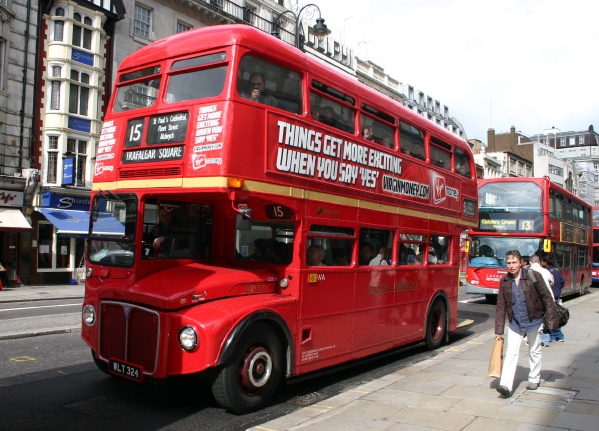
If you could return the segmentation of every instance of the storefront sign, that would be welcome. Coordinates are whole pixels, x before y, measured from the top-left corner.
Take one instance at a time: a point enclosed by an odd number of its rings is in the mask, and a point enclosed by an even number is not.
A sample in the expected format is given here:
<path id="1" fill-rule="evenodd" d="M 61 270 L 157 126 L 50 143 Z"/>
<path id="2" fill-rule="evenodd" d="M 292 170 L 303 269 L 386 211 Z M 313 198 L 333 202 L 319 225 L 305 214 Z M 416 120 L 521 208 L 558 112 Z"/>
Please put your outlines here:
<path id="1" fill-rule="evenodd" d="M 90 203 L 90 196 L 67 196 L 48 191 L 42 195 L 42 207 L 50 208 L 65 209 L 85 211 L 89 211 Z"/>
<path id="2" fill-rule="evenodd" d="M 74 183 L 74 157 L 70 157 L 63 159 L 63 173 L 62 184 L 65 185 L 73 185 Z"/>
<path id="3" fill-rule="evenodd" d="M 23 206 L 24 198 L 24 193 L 19 191 L 0 190 L 0 206 L 5 207 L 19 207 L 19 208 Z"/>

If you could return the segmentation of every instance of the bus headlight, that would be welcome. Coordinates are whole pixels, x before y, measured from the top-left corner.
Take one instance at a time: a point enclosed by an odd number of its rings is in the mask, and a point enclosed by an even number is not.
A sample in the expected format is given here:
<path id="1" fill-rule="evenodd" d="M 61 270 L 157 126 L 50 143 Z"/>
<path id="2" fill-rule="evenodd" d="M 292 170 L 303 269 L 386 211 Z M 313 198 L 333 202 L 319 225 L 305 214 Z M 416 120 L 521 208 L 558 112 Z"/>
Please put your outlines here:
<path id="1" fill-rule="evenodd" d="M 85 323 L 86 325 L 90 327 L 94 325 L 95 324 L 96 316 L 95 308 L 91 305 L 87 305 L 83 308 L 82 313 L 82 319 Z"/>
<path id="2" fill-rule="evenodd" d="M 472 280 L 471 279 L 470 284 L 474 285 L 478 285 L 479 283 L 479 281 L 477 280 Z"/>
<path id="3" fill-rule="evenodd" d="M 189 352 L 193 351 L 197 346 L 198 342 L 197 335 L 194 328 L 190 326 L 183 326 L 179 331 L 179 343 L 181 347 L 185 350 Z"/>

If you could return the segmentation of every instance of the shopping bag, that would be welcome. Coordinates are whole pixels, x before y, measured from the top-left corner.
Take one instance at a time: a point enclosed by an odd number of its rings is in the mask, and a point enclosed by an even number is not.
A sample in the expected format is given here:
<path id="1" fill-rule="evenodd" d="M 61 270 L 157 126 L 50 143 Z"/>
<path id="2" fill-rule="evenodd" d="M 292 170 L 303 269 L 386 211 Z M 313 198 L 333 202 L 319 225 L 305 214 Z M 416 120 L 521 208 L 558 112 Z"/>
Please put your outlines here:
<path id="1" fill-rule="evenodd" d="M 489 377 L 493 377 L 498 378 L 501 376 L 502 365 L 503 353 L 503 348 L 504 340 L 501 335 L 497 335 L 494 341 L 493 348 L 489 364 Z"/>

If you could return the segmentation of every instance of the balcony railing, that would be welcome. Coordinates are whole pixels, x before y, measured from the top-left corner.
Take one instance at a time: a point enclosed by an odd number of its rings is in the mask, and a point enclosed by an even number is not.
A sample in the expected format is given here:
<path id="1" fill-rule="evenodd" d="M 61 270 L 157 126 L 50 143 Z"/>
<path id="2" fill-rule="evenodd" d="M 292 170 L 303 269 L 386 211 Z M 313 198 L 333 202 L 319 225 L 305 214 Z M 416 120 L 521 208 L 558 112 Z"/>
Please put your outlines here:
<path id="1" fill-rule="evenodd" d="M 271 35 L 274 29 L 274 22 L 261 17 L 248 8 L 239 5 L 229 0 L 194 0 L 199 3 L 205 3 L 229 16 L 239 23 L 245 23 Z M 289 44 L 295 45 L 295 37 L 294 33 L 279 26 L 280 39 Z"/>

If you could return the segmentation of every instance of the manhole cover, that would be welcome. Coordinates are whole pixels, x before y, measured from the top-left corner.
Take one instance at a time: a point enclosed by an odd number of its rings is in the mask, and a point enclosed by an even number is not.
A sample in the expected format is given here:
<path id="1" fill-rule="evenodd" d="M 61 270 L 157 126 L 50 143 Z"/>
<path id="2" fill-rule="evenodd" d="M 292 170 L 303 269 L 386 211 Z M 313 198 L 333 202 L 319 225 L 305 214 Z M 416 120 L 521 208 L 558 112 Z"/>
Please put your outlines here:
<path id="1" fill-rule="evenodd" d="M 511 403 L 523 406 L 533 407 L 559 411 L 563 411 L 572 400 L 578 392 L 574 390 L 568 390 L 556 388 L 544 387 L 540 387 L 533 391 L 529 390 L 525 390 L 512 400 Z"/>

